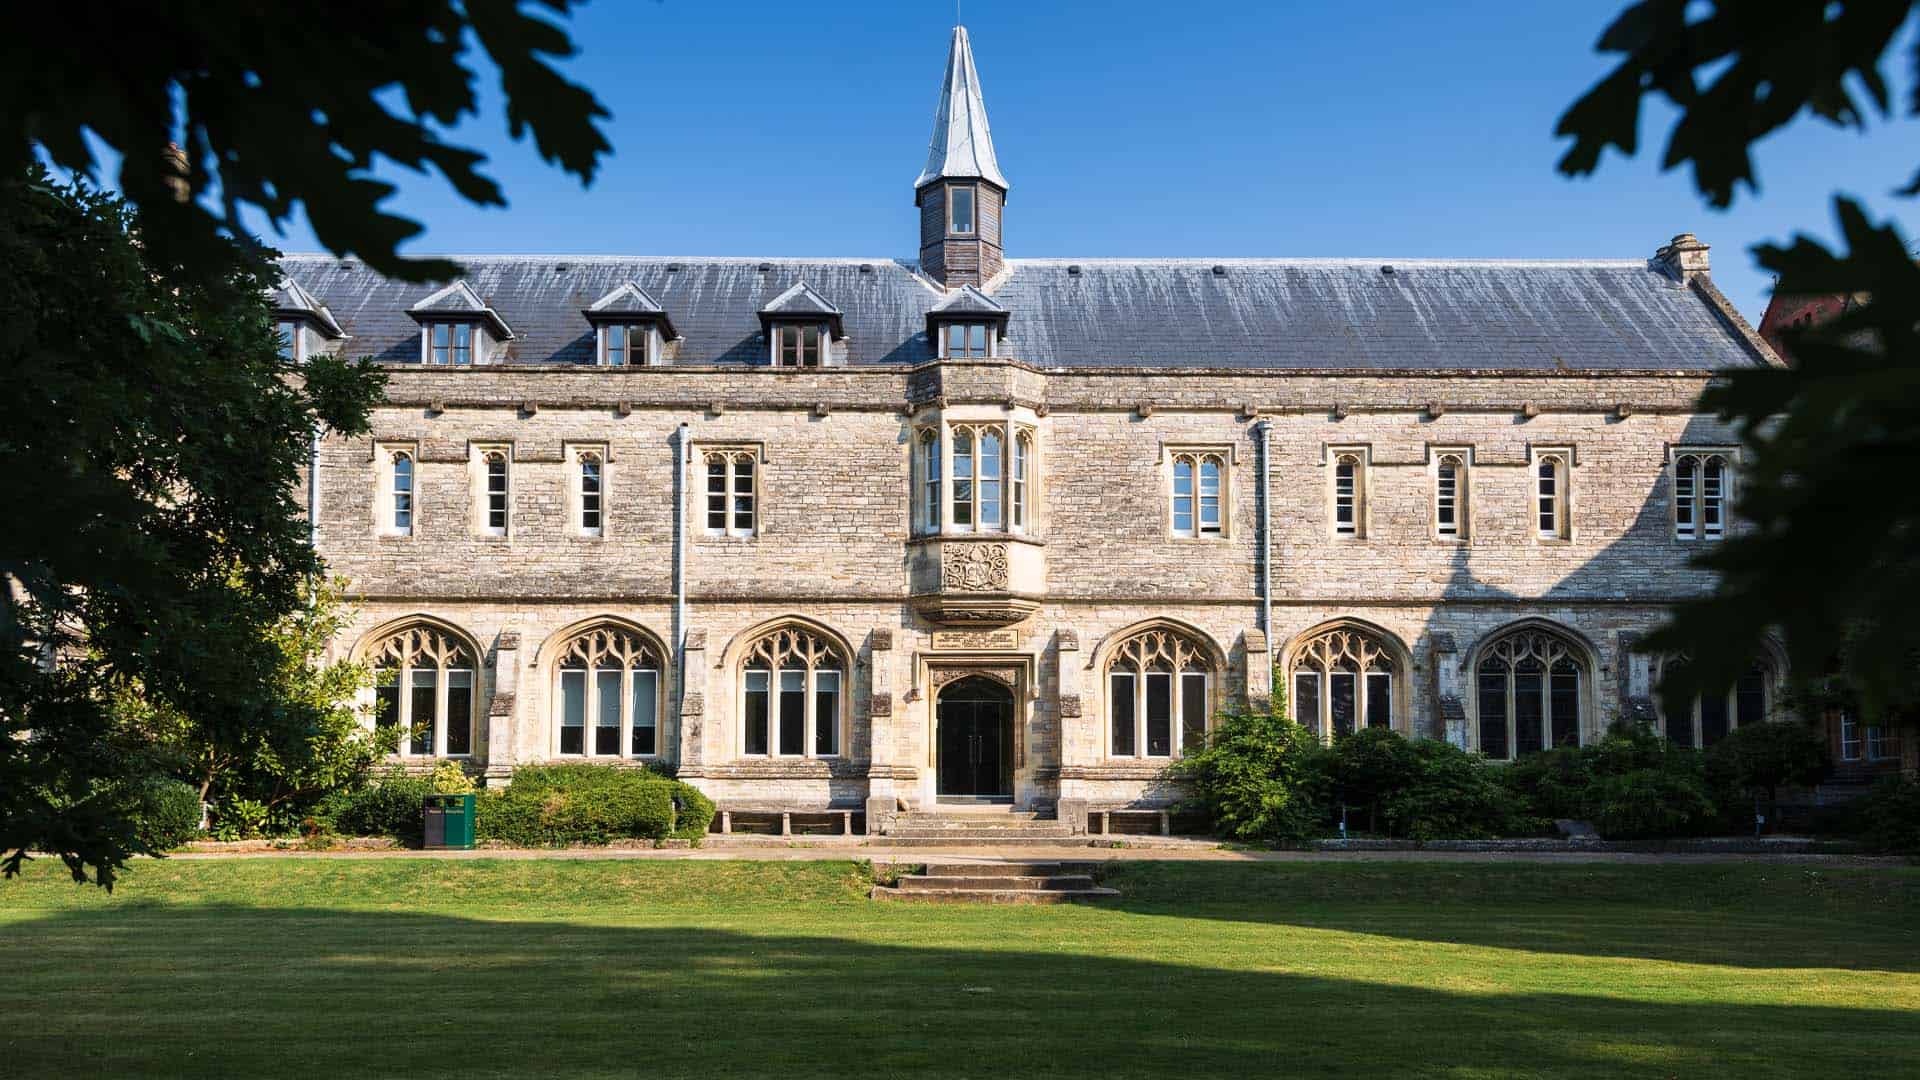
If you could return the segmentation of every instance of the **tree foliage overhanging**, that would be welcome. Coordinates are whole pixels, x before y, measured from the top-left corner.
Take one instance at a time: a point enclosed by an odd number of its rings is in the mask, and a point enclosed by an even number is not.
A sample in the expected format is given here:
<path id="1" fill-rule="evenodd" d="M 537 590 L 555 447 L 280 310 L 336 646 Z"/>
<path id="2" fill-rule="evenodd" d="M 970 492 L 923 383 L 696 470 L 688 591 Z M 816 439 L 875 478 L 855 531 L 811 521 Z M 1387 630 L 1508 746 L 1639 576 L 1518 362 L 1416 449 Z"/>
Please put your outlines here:
<path id="1" fill-rule="evenodd" d="M 576 53 L 566 30 L 544 16 L 569 17 L 575 0 L 403 0 L 378 4 L 310 5 L 234 0 L 198 0 L 190 5 L 117 2 L 13 6 L 0 20 L 0 146 L 20 166 L 38 152 L 75 174 L 94 177 L 97 163 L 89 136 L 119 156 L 114 186 L 143 211 L 144 240 L 182 262 L 222 263 L 227 238 L 247 235 L 241 216 L 250 207 L 279 229 L 301 209 L 319 242 L 337 255 L 355 254 L 388 277 L 417 281 L 451 278 L 458 268 L 444 259 L 405 259 L 396 250 L 423 227 L 381 207 L 396 189 L 370 174 L 378 160 L 440 174 L 462 198 L 481 206 L 506 204 L 499 186 L 481 171 L 484 155 L 446 140 L 444 133 L 478 112 L 474 44 L 498 76 L 510 135 L 530 136 L 543 159 L 587 183 L 610 148 L 597 122 L 608 114 L 587 89 L 564 78 L 551 62 Z"/>
<path id="2" fill-rule="evenodd" d="M 1693 660 L 1660 688 L 1672 711 L 1701 691 L 1725 690 L 1751 663 L 1770 627 L 1782 632 L 1796 677 L 1821 676 L 1839 667 L 1870 718 L 1920 704 L 1920 619 L 1920 489 L 1901 481 L 1920 464 L 1920 272 L 1899 229 L 1874 221 L 1856 200 L 1836 195 L 1836 212 L 1847 249 L 1835 252 L 1807 237 L 1755 249 L 1760 265 L 1775 274 L 1780 295 L 1843 295 L 1857 302 L 1834 322 L 1788 332 L 1792 367 L 1731 371 L 1703 396 L 1702 405 L 1735 422 L 1746 448 L 1736 510 L 1752 524 L 1698 559 L 1720 576 L 1712 595 L 1680 605 L 1669 622 L 1643 643 L 1649 649 L 1690 653 Z M 1569 175 L 1593 172 L 1608 147 L 1635 154 L 1643 99 L 1659 94 L 1680 111 L 1666 142 L 1663 167 L 1691 166 L 1698 191 L 1714 206 L 1729 206 L 1740 187 L 1758 190 L 1753 144 L 1806 114 L 1837 126 L 1865 130 L 1871 118 L 1920 114 L 1920 81 L 1897 103 L 1882 70 L 1887 53 L 1916 20 L 1913 0 L 1782 0 L 1774 2 L 1647 0 L 1628 6 L 1599 39 L 1600 51 L 1623 54 L 1617 67 L 1564 114 L 1556 133 L 1574 139 L 1559 166 Z M 1897 194 L 1920 195 L 1920 170 Z"/>

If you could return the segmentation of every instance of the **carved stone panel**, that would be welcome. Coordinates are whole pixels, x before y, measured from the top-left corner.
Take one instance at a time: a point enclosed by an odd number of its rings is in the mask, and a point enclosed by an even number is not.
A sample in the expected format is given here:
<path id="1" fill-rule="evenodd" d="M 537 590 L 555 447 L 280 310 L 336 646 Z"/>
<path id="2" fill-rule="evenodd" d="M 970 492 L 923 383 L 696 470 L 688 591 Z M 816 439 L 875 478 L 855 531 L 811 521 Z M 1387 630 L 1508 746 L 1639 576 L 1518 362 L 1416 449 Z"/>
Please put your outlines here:
<path id="1" fill-rule="evenodd" d="M 1059 697 L 1058 709 L 1060 717 L 1064 719 L 1078 718 L 1082 716 L 1082 704 L 1080 696 L 1076 694 L 1064 694 Z"/>
<path id="2" fill-rule="evenodd" d="M 891 717 L 893 700 L 890 695 L 873 695 L 869 702 L 869 715 L 873 717 Z"/>
<path id="3" fill-rule="evenodd" d="M 983 543 L 979 544 L 949 544 L 943 547 L 942 583 L 945 590 L 967 592 L 1006 591 L 1010 579 L 1007 544 L 1002 543 Z"/>

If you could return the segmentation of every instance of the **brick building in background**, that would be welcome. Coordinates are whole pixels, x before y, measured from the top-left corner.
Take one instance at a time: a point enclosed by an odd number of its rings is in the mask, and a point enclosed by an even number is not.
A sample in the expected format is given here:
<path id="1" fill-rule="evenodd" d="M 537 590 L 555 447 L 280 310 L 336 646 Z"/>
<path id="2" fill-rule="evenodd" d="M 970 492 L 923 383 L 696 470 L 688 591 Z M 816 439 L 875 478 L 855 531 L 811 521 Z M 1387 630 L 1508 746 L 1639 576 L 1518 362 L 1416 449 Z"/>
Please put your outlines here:
<path id="1" fill-rule="evenodd" d="M 1281 688 L 1298 717 L 1325 734 L 1371 725 L 1449 739 L 1497 758 L 1598 736 L 1619 717 L 1647 719 L 1694 746 L 1770 714 L 1783 670 L 1769 654 L 1733 692 L 1673 717 L 1655 713 L 1657 663 L 1631 648 L 1672 601 L 1710 586 L 1687 558 L 1724 535 L 1741 461 L 1732 431 L 1693 404 L 1716 370 L 1778 361 L 1711 283 L 1706 245 L 1684 234 L 1644 261 L 1021 259 L 966 32 L 955 29 L 927 163 L 912 187 L 920 233 L 916 260 L 468 255 L 463 280 L 425 288 L 387 280 L 354 261 L 292 255 L 277 303 L 295 350 L 372 354 L 392 376 L 369 439 L 324 439 L 314 486 L 319 550 L 357 596 L 359 618 L 338 648 L 380 668 L 379 721 L 411 727 L 405 759 L 460 758 L 495 782 L 524 762 L 662 760 L 727 805 L 864 808 L 877 832 L 903 807 L 1011 803 L 1083 828 L 1090 808 L 1162 805 L 1175 796 L 1166 769 L 1225 708 L 1262 703 Z"/>

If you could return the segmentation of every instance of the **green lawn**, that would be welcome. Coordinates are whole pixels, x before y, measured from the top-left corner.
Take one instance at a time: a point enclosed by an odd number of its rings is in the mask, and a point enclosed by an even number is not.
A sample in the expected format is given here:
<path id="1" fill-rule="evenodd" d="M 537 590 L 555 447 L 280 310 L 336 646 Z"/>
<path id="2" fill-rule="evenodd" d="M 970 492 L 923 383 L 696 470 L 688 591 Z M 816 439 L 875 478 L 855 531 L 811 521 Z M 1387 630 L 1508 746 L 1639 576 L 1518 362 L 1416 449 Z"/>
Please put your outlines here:
<path id="1" fill-rule="evenodd" d="M 1124 864 L 1108 875 L 1127 899 L 1106 908 L 935 907 L 868 903 L 864 868 L 833 862 L 450 861 L 365 859 L 139 863 L 112 895 L 69 884 L 57 866 L 36 865 L 25 880 L 0 884 L 0 1075 L 397 1076 L 1186 1076 L 1915 1076 L 1920 1059 L 1920 872 L 1721 864 L 1667 867 L 1384 863 Z"/>

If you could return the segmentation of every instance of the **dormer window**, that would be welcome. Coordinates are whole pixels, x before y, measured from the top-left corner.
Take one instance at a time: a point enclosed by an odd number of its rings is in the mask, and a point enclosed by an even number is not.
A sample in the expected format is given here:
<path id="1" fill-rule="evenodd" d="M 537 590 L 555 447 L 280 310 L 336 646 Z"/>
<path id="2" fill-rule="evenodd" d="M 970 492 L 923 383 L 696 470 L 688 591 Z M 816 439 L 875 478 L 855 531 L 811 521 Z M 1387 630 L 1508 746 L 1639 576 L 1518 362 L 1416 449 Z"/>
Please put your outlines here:
<path id="1" fill-rule="evenodd" d="M 944 355 L 950 358 L 988 357 L 994 354 L 994 328 L 988 323 L 950 323 L 945 326 L 944 340 L 945 344 Z"/>
<path id="2" fill-rule="evenodd" d="M 440 366 L 470 366 L 473 362 L 474 326 L 470 323 L 433 322 L 428 325 L 429 349 L 428 364 Z"/>
<path id="3" fill-rule="evenodd" d="M 652 330 L 650 326 L 642 324 L 607 323 L 601 327 L 601 346 L 600 363 L 604 366 L 645 366 L 651 363 L 652 343 Z"/>
<path id="4" fill-rule="evenodd" d="M 293 364 L 303 364 L 312 349 L 327 349 L 326 342 L 347 337 L 327 308 L 316 297 L 290 278 L 283 278 L 270 294 L 278 354 L 281 360 Z"/>
<path id="5" fill-rule="evenodd" d="M 955 235 L 971 235 L 975 233 L 975 189 L 970 186 L 948 186 L 949 233 Z"/>
<path id="6" fill-rule="evenodd" d="M 821 363 L 823 332 L 823 327 L 816 324 L 788 324 L 775 327 L 774 364 L 780 367 L 818 367 Z"/>

